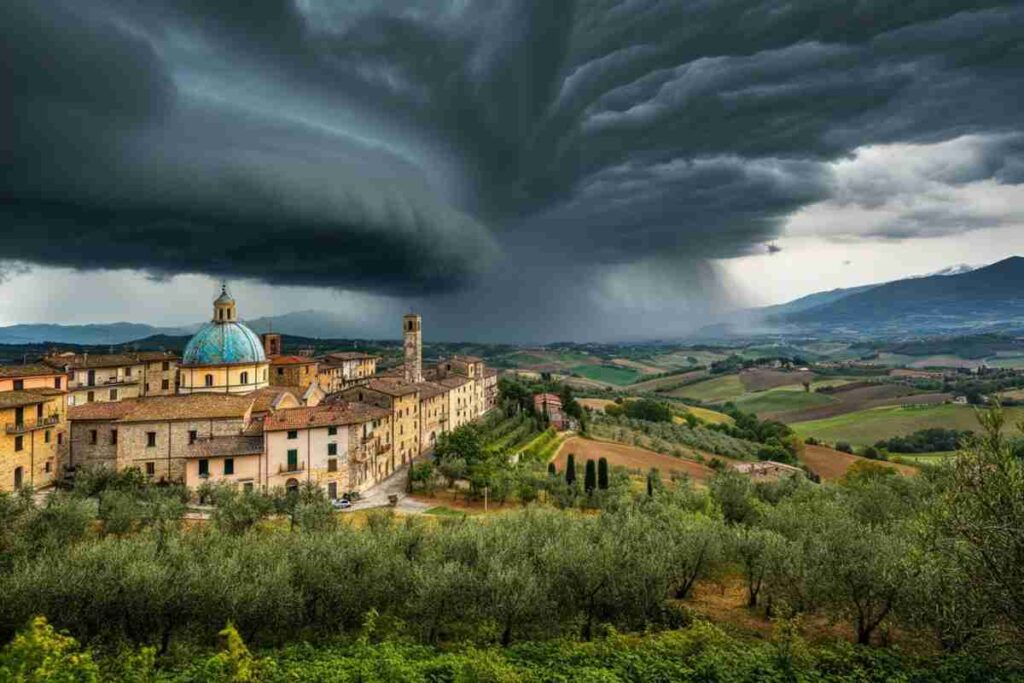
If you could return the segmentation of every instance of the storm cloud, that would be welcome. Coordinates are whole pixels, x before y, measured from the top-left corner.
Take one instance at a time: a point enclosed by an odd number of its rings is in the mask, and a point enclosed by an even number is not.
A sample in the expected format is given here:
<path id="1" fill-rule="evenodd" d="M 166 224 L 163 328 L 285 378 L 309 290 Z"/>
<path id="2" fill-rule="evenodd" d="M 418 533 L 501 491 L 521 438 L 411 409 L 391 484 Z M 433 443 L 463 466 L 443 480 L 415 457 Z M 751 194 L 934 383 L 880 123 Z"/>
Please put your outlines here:
<path id="1" fill-rule="evenodd" d="M 424 307 L 474 302 L 457 310 L 499 308 L 519 290 L 529 297 L 534 327 L 591 304 L 657 310 L 636 291 L 720 287 L 708 261 L 753 253 L 803 214 L 803 229 L 830 232 L 818 209 L 896 206 L 898 197 L 974 185 L 1013 186 L 1024 182 L 1024 6 L 1019 2 L 784 2 L 780 0 L 590 0 L 200 1 L 12 0 L 0 32 L 12 107 L 2 132 L 2 259 L 83 269 L 135 268 L 158 276 L 192 273 L 418 298 Z M 864 233 L 895 237 L 947 234 L 1000 224 L 1004 217 L 942 210 L 942 202 L 921 200 Z M 932 156 L 898 178 L 862 162 L 859 174 L 843 167 L 866 149 L 902 145 Z M 664 308 L 683 317 L 704 312 L 678 304 L 685 293 L 664 291 Z M 957 140 L 968 140 L 965 153 L 934 161 Z"/>

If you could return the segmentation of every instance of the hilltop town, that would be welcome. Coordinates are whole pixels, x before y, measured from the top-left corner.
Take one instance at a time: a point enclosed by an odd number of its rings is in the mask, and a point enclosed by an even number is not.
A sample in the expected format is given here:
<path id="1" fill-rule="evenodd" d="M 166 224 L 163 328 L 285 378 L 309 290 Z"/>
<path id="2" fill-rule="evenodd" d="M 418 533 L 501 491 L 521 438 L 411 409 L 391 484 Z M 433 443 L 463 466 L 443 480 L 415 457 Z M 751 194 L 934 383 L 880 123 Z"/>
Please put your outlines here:
<path id="1" fill-rule="evenodd" d="M 425 367 L 422 358 L 422 318 L 413 312 L 403 317 L 404 364 L 388 369 L 377 369 L 378 356 L 352 351 L 329 352 L 316 357 L 285 354 L 279 333 L 257 335 L 239 320 L 236 303 L 225 287 L 213 304 L 213 317 L 189 341 L 182 355 L 159 351 L 96 354 L 68 352 L 53 353 L 26 364 L 0 366 L 0 421 L 6 426 L 0 437 L 0 491 L 44 488 L 72 480 L 83 467 L 104 466 L 118 472 L 135 467 L 154 483 L 178 483 L 193 488 L 205 483 L 227 483 L 247 490 L 296 489 L 303 484 L 317 485 L 332 499 L 368 489 L 432 450 L 439 437 L 488 414 L 497 403 L 497 372 L 477 357 L 455 355 Z"/>

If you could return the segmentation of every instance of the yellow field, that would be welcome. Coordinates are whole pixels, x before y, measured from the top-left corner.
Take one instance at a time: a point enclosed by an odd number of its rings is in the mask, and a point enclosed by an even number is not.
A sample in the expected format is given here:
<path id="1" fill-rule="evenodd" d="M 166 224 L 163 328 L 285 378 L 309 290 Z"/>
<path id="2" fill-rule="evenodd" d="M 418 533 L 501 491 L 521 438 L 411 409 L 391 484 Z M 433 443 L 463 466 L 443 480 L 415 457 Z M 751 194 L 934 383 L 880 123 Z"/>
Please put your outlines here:
<path id="1" fill-rule="evenodd" d="M 732 424 L 735 422 L 732 417 L 723 413 L 695 406 L 687 406 L 685 410 L 704 422 L 712 424 Z M 676 415 L 675 419 L 676 423 L 681 423 L 685 422 L 685 418 Z"/>

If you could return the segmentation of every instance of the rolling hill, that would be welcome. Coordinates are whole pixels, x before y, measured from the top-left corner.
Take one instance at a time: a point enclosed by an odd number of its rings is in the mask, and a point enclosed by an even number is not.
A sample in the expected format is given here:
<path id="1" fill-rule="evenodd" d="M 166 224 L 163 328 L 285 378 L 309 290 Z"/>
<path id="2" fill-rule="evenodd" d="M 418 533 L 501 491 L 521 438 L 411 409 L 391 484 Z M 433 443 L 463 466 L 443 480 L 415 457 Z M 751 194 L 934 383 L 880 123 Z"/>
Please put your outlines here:
<path id="1" fill-rule="evenodd" d="M 815 325 L 884 327 L 894 325 L 907 329 L 927 329 L 975 326 L 979 324 L 997 324 L 1024 320 L 1024 257 L 1012 257 L 986 267 L 957 275 L 937 275 L 890 282 L 819 305 L 782 316 L 787 322 L 810 323 Z"/>

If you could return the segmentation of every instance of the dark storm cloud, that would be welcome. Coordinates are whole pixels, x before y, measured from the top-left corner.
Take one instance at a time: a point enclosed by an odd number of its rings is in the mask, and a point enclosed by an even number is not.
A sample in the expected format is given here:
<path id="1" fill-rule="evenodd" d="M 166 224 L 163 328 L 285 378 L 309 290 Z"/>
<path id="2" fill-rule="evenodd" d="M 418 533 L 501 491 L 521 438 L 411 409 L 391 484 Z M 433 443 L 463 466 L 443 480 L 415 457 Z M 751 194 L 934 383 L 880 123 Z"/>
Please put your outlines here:
<path id="1" fill-rule="evenodd" d="M 5 257 L 86 268 L 134 266 L 159 274 L 190 271 L 403 294 L 457 288 L 488 272 L 495 242 L 515 259 L 535 251 L 541 263 L 620 264 L 650 260 L 692 268 L 702 260 L 747 253 L 775 237 L 787 215 L 836 193 L 829 164 L 868 144 L 937 143 L 968 134 L 985 138 L 984 155 L 948 171 L 948 182 L 1023 182 L 1024 10 L 1019 2 L 839 2 L 620 0 L 332 1 L 309 0 L 58 3 L 17 1 L 4 25 L 5 63 L 13 64 L 15 104 L 2 185 Z M 857 202 L 883 202 L 887 187 L 862 183 Z M 908 220 L 900 234 L 928 234 L 928 222 Z M 553 264 L 545 277 L 562 278 Z"/>

